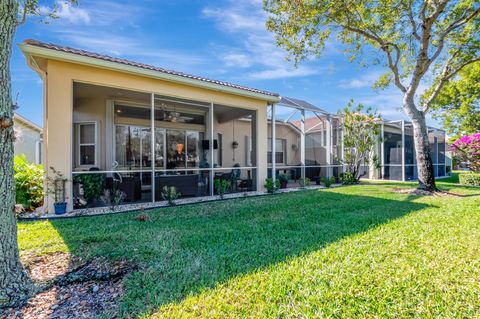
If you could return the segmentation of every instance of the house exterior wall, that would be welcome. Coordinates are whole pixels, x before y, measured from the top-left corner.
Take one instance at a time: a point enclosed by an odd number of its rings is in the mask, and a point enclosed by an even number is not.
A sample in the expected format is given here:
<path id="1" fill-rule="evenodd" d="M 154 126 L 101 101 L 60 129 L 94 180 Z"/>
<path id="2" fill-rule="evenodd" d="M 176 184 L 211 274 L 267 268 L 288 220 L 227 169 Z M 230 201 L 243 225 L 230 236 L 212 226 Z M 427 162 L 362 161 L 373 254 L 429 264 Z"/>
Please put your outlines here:
<path id="1" fill-rule="evenodd" d="M 106 107 L 106 99 L 101 97 L 97 98 L 93 98 L 79 99 L 74 101 L 73 119 L 73 123 L 79 123 L 92 122 L 96 123 L 97 135 L 98 140 L 96 144 L 99 149 L 98 157 L 99 156 L 97 165 L 100 169 L 104 170 L 108 169 L 106 162 L 106 143 L 105 139 L 106 133 L 105 113 Z M 72 132 L 73 136 L 73 146 L 76 146 L 75 140 L 77 138 L 76 132 Z M 73 151 L 74 156 L 78 156 L 76 148 Z M 75 159 L 71 160 L 75 163 Z"/>
<path id="2" fill-rule="evenodd" d="M 22 122 L 18 120 L 14 120 L 15 137 L 14 148 L 14 152 L 15 156 L 18 156 L 24 154 L 28 162 L 38 164 L 42 163 L 41 154 L 43 153 L 39 148 L 39 144 L 41 148 L 42 137 L 40 132 L 26 125 Z"/>
<path id="3" fill-rule="evenodd" d="M 261 100 L 204 89 L 166 81 L 82 65 L 53 60 L 48 60 L 46 68 L 47 73 L 45 82 L 46 100 L 45 132 L 46 148 L 46 167 L 53 167 L 61 172 L 71 180 L 72 176 L 73 154 L 73 123 L 82 119 L 83 113 L 73 114 L 73 81 L 119 88 L 142 92 L 154 93 L 162 95 L 225 105 L 256 111 L 257 117 L 255 121 L 256 131 L 256 142 L 260 149 L 256 155 L 258 169 L 257 174 L 257 185 L 263 185 L 262 181 L 267 177 L 267 152 L 261 150 L 267 137 L 267 102 Z M 80 105 L 81 110 L 92 110 L 101 103 L 97 101 L 83 101 Z M 72 192 L 71 183 L 67 183 L 67 194 L 71 197 Z M 53 199 L 47 199 L 49 211 L 53 209 Z M 72 210 L 72 205 L 70 197 L 68 210 Z M 102 131 L 105 126 L 101 122 L 100 126 Z M 101 155 L 103 162 L 105 157 Z"/>
<path id="4" fill-rule="evenodd" d="M 251 164 L 247 160 L 247 145 L 246 140 L 252 136 L 252 122 L 247 120 L 234 120 L 234 130 L 233 127 L 233 121 L 220 124 L 217 126 L 216 131 L 222 134 L 223 138 L 222 156 L 223 160 L 222 166 L 227 167 L 231 167 L 236 164 L 240 164 L 240 166 L 248 166 Z M 295 144 L 299 149 L 300 137 L 299 133 L 288 125 L 277 125 L 276 130 L 276 138 L 286 140 L 286 152 L 287 162 L 279 165 L 296 165 L 300 164 L 300 152 L 298 148 L 296 152 L 291 148 Z M 259 147 L 259 150 L 265 157 L 267 153 L 266 139 L 264 139 L 265 143 Z M 268 138 L 271 138 L 271 124 L 267 124 L 267 134 Z M 237 149 L 232 148 L 232 141 L 237 141 L 239 145 Z"/>
<path id="5" fill-rule="evenodd" d="M 286 142 L 286 163 L 280 164 L 277 163 L 277 166 L 287 165 L 291 165 L 295 166 L 300 164 L 300 133 L 293 128 L 288 124 L 283 124 L 276 123 L 276 139 L 284 139 Z M 268 137 L 271 138 L 271 124 L 268 124 Z M 296 151 L 292 149 L 293 144 L 297 146 L 297 150 Z"/>

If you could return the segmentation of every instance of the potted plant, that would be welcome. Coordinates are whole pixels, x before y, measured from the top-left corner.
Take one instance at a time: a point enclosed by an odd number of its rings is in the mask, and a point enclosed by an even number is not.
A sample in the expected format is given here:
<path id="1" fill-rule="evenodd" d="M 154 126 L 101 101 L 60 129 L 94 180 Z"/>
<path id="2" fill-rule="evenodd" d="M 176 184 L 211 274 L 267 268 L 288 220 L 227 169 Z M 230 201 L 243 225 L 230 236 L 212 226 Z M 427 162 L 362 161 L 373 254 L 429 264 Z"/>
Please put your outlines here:
<path id="1" fill-rule="evenodd" d="M 53 195 L 55 200 L 54 205 L 55 214 L 61 215 L 66 213 L 67 207 L 67 203 L 65 194 L 66 184 L 68 180 L 61 172 L 52 167 L 49 167 L 52 173 L 48 175 L 47 181 L 48 185 L 47 189 L 49 194 Z"/>
<path id="2" fill-rule="evenodd" d="M 222 200 L 224 197 L 224 195 L 231 186 L 231 182 L 227 180 L 221 179 L 215 179 L 214 184 L 214 185 L 216 192 L 220 197 Z"/>
<path id="3" fill-rule="evenodd" d="M 280 183 L 280 188 L 283 189 L 287 188 L 287 186 L 289 178 L 287 174 L 279 174 L 278 177 L 278 179 Z"/>
<path id="4" fill-rule="evenodd" d="M 280 186 L 280 183 L 278 179 L 275 180 L 275 182 L 273 182 L 272 178 L 268 178 L 264 180 L 266 181 L 265 182 L 264 186 L 268 193 L 273 194 L 277 191 Z"/>
<path id="5" fill-rule="evenodd" d="M 164 186 L 162 189 L 161 195 L 163 200 L 166 200 L 170 206 L 172 206 L 176 205 L 175 200 L 179 198 L 181 195 L 181 193 L 177 191 L 176 187 L 174 186 Z"/>

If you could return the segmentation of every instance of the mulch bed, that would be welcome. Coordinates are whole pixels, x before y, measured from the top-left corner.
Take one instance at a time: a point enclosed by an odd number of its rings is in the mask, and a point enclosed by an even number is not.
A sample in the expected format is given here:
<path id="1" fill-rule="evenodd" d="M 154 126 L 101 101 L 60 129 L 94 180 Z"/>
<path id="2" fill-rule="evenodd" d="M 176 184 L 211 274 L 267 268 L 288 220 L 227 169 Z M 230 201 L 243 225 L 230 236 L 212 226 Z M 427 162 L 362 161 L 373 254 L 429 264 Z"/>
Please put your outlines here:
<path id="1" fill-rule="evenodd" d="M 24 306 L 17 308 L 4 309 L 0 314 L 0 318 L 13 319 L 21 318 L 25 319 L 42 318 L 56 319 L 71 318 L 95 318 L 102 314 L 106 318 L 116 318 L 118 313 L 118 300 L 123 294 L 123 280 L 126 275 L 137 268 L 135 265 L 125 260 L 109 261 L 103 258 L 97 258 L 87 261 L 77 258 L 65 253 L 55 253 L 42 256 L 28 256 L 22 258 L 25 267 L 37 285 L 43 287 L 42 291 L 31 298 Z"/>
<path id="2" fill-rule="evenodd" d="M 427 196 L 446 197 L 464 197 L 461 195 L 443 191 L 432 192 L 419 189 L 409 188 L 393 188 L 393 192 L 394 191 L 398 193 L 411 195 L 418 196 Z"/>

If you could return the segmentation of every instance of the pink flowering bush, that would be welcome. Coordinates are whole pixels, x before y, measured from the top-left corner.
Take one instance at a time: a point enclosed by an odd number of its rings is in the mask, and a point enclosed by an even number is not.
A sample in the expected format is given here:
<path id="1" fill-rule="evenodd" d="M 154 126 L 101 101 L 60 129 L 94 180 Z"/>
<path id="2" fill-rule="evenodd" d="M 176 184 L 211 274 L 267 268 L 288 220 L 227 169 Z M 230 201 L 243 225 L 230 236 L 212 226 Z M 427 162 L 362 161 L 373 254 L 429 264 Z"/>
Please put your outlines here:
<path id="1" fill-rule="evenodd" d="M 458 160 L 463 162 L 467 162 L 471 170 L 475 172 L 480 172 L 480 133 L 474 133 L 476 134 L 468 135 L 464 136 L 457 140 L 452 144 L 452 148 Z"/>

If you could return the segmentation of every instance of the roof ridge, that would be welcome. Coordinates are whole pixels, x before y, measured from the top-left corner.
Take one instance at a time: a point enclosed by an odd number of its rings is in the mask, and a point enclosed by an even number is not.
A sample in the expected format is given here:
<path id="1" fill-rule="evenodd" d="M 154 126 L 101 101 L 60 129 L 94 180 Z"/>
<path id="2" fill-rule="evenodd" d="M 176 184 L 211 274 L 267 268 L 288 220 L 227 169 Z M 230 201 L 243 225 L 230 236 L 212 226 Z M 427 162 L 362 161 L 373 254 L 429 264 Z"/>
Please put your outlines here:
<path id="1" fill-rule="evenodd" d="M 279 97 L 279 94 L 246 86 L 208 78 L 201 76 L 197 76 L 187 73 L 164 68 L 152 65 L 121 58 L 114 57 L 107 55 L 81 49 L 44 42 L 34 39 L 26 39 L 23 44 L 31 45 L 48 49 L 59 51 L 102 60 L 131 66 L 146 69 L 163 73 L 192 79 L 196 80 L 220 85 L 242 90 L 270 96 Z"/>

